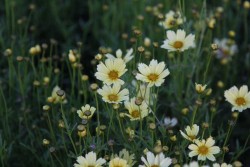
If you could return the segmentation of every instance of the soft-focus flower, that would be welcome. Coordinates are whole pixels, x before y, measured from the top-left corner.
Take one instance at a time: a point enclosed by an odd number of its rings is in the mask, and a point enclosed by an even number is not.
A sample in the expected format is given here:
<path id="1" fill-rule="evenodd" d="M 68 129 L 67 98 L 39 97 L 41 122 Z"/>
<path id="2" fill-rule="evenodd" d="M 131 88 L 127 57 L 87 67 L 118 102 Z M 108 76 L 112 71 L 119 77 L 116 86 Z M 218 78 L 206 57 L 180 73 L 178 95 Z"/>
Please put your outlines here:
<path id="1" fill-rule="evenodd" d="M 129 167 L 129 166 L 126 160 L 125 160 L 121 158 L 117 157 L 113 159 L 109 162 L 109 167 Z"/>
<path id="2" fill-rule="evenodd" d="M 171 158 L 167 157 L 162 153 L 158 154 L 155 157 L 154 154 L 151 152 L 147 152 L 147 157 L 145 158 L 146 157 L 141 157 L 142 162 L 143 160 L 144 165 L 139 165 L 139 167 L 166 167 L 170 166 L 170 165 L 172 162 Z"/>
<path id="3" fill-rule="evenodd" d="M 190 144 L 188 148 L 192 151 L 189 153 L 189 157 L 198 156 L 198 160 L 206 161 L 204 160 L 208 159 L 212 161 L 214 161 L 216 160 L 214 156 L 214 154 L 218 154 L 220 152 L 220 148 L 218 146 L 214 146 L 215 142 L 212 137 L 210 137 L 206 140 L 204 140 L 204 139 L 200 141 L 201 140 L 195 140 L 195 144 Z"/>
<path id="4" fill-rule="evenodd" d="M 89 153 L 84 156 L 86 157 L 81 156 L 77 157 L 77 163 L 78 163 L 77 165 L 75 162 L 74 167 L 102 167 L 102 165 L 106 163 L 106 160 L 102 158 L 97 159 L 96 153 L 95 153 L 92 151 L 90 152 Z"/>
<path id="5" fill-rule="evenodd" d="M 231 39 L 223 38 L 223 39 L 219 40 L 221 39 L 216 39 L 215 38 L 214 43 L 218 45 L 218 49 L 216 51 L 216 57 L 219 59 L 229 59 L 233 56 L 238 52 L 238 48 L 236 44 L 235 45 L 235 41 Z"/>
<path id="6" fill-rule="evenodd" d="M 178 122 L 179 121 L 175 118 L 165 117 L 164 119 L 164 123 L 163 124 L 166 128 L 170 128 L 176 126 Z"/>
<path id="7" fill-rule="evenodd" d="M 189 126 L 188 126 L 185 128 L 186 134 L 180 130 L 181 135 L 188 140 L 194 142 L 196 140 L 199 130 L 199 126 L 195 124 L 191 127 Z"/>
<path id="8" fill-rule="evenodd" d="M 126 65 L 122 59 L 116 58 L 114 59 L 106 59 L 105 61 L 105 65 L 102 61 L 97 67 L 97 71 L 95 74 L 95 75 L 97 79 L 102 81 L 106 84 L 108 85 L 115 84 L 120 84 L 120 85 L 124 84 L 124 81 L 123 81 L 119 78 L 127 71 L 126 66 Z"/>
<path id="9" fill-rule="evenodd" d="M 230 164 L 225 163 L 219 164 L 220 163 L 215 163 L 214 162 L 213 167 L 234 167 Z"/>
<path id="10" fill-rule="evenodd" d="M 54 103 L 55 103 L 55 104 L 60 102 L 64 103 L 68 103 L 67 102 L 65 94 L 61 97 L 57 95 L 57 91 L 62 89 L 58 86 L 55 86 L 52 91 L 52 93 L 51 97 L 47 98 L 52 100 L 49 101 Z"/>
<path id="11" fill-rule="evenodd" d="M 232 110 L 232 111 L 237 110 L 240 112 L 248 108 L 250 108 L 250 92 L 248 91 L 248 87 L 245 85 L 241 86 L 239 90 L 236 86 L 234 86 L 228 90 L 225 91 L 224 95 L 227 101 L 233 105 Z"/>
<path id="12" fill-rule="evenodd" d="M 112 153 L 111 159 L 115 159 L 113 158 L 118 157 L 127 161 L 128 166 L 131 167 L 137 162 L 135 160 L 134 162 L 135 156 L 134 154 L 130 154 L 129 151 L 125 150 L 127 149 L 122 149 L 119 153 L 119 155 L 115 154 L 114 156 Z"/>
<path id="13" fill-rule="evenodd" d="M 161 46 L 161 48 L 167 49 L 169 53 L 170 52 L 175 51 L 183 52 L 185 50 L 189 49 L 191 47 L 195 47 L 195 36 L 192 34 L 188 34 L 190 35 L 186 36 L 186 32 L 184 30 L 178 29 L 176 34 L 174 31 L 168 30 L 167 33 L 167 38 Z"/>
<path id="14" fill-rule="evenodd" d="M 75 63 L 76 61 L 76 57 L 73 51 L 71 50 L 70 49 L 68 56 L 69 60 L 71 63 Z"/>
<path id="15" fill-rule="evenodd" d="M 175 11 L 170 10 L 165 16 L 165 20 L 159 22 L 159 25 L 163 27 L 165 29 L 169 29 L 177 26 L 183 24 L 183 20 L 179 11 L 173 12 Z"/>
<path id="16" fill-rule="evenodd" d="M 98 89 L 97 91 L 102 97 L 103 101 L 110 103 L 121 103 L 123 101 L 128 101 L 129 99 L 128 94 L 129 96 L 129 92 L 128 89 L 122 89 L 121 91 L 121 85 L 115 85 L 111 86 L 107 85 L 105 85 L 101 88 L 103 89 Z"/>
<path id="17" fill-rule="evenodd" d="M 197 93 L 201 93 L 205 91 L 207 85 L 204 85 L 195 83 L 195 88 L 197 92 Z"/>
<path id="18" fill-rule="evenodd" d="M 84 105 L 86 106 L 82 106 L 80 110 L 77 110 L 77 112 L 78 116 L 82 119 L 91 119 L 96 109 L 96 108 L 91 106 L 88 104 Z"/>
<path id="19" fill-rule="evenodd" d="M 129 117 L 131 121 L 138 120 L 142 119 L 148 115 L 149 111 L 148 106 L 145 101 L 141 101 L 143 102 L 139 105 L 136 105 L 135 100 L 137 99 L 133 98 L 131 100 L 124 103 L 126 109 L 128 110 L 129 114 L 124 114 Z"/>
<path id="20" fill-rule="evenodd" d="M 182 167 L 200 167 L 198 162 L 194 161 L 193 161 L 188 164 L 184 164 L 184 166 Z M 200 166 L 203 167 L 210 167 L 207 165 L 202 165 L 204 166 Z"/>
<path id="21" fill-rule="evenodd" d="M 140 73 L 137 73 L 136 78 L 137 79 L 142 81 L 148 83 L 148 86 L 151 87 L 154 85 L 158 87 L 165 81 L 165 77 L 169 75 L 170 73 L 168 69 L 165 69 L 165 63 L 163 62 L 158 63 L 158 62 L 159 61 L 152 59 L 148 67 L 146 64 L 142 63 L 141 62 L 138 66 L 138 69 Z"/>
<path id="22" fill-rule="evenodd" d="M 133 51 L 132 47 L 131 49 L 127 50 L 127 52 L 125 56 L 123 57 L 121 49 L 118 49 L 116 52 L 116 57 L 109 53 L 104 55 L 107 57 L 107 58 L 112 60 L 117 58 L 121 59 L 126 63 L 127 63 L 135 56 L 131 54 L 133 53 Z"/>

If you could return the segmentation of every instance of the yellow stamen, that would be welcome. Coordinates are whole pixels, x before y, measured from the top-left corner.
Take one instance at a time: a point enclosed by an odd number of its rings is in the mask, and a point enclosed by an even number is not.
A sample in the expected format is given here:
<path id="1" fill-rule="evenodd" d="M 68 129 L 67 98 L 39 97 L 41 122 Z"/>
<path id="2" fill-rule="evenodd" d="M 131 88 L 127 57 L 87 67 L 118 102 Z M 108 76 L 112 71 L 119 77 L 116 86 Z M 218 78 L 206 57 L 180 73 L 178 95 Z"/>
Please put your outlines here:
<path id="1" fill-rule="evenodd" d="M 110 71 L 108 75 L 111 80 L 115 80 L 118 79 L 118 75 L 119 76 L 117 71 L 113 70 L 111 71 Z"/>
<path id="2" fill-rule="evenodd" d="M 140 112 L 137 110 L 135 110 L 131 112 L 131 116 L 134 118 L 136 118 L 140 117 Z"/>
<path id="3" fill-rule="evenodd" d="M 151 73 L 151 74 L 147 76 L 150 81 L 156 81 L 158 79 L 158 75 L 153 73 Z"/>
<path id="4" fill-rule="evenodd" d="M 235 101 L 237 105 L 241 106 L 246 104 L 246 102 L 244 98 L 242 97 L 238 97 Z"/>
<path id="5" fill-rule="evenodd" d="M 118 100 L 118 96 L 115 94 L 110 94 L 109 96 L 108 94 L 108 99 L 111 101 L 116 102 Z"/>
<path id="6" fill-rule="evenodd" d="M 203 145 L 198 148 L 198 153 L 202 155 L 207 155 L 208 151 L 209 150 L 207 146 Z"/>
<path id="7" fill-rule="evenodd" d="M 183 47 L 183 42 L 181 41 L 175 41 L 173 45 L 174 48 L 179 49 Z"/>

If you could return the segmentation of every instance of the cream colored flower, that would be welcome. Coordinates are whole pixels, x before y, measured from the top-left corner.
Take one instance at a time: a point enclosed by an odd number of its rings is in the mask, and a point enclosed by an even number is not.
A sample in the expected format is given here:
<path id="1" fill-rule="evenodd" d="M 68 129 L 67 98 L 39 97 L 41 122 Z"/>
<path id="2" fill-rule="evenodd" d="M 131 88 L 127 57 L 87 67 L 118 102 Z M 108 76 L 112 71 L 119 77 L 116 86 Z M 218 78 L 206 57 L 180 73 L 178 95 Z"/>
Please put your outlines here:
<path id="1" fill-rule="evenodd" d="M 192 142 L 194 142 L 196 140 L 199 130 L 199 126 L 195 124 L 191 127 L 189 126 L 188 126 L 185 128 L 186 134 L 182 131 L 180 130 L 181 135 L 186 139 Z"/>
<path id="2" fill-rule="evenodd" d="M 132 55 L 133 53 L 133 49 L 132 48 L 128 50 L 127 51 L 127 52 L 125 56 L 123 57 L 121 49 L 118 49 L 116 52 L 116 57 L 109 53 L 104 55 L 107 57 L 107 58 L 112 60 L 117 58 L 121 59 L 126 63 L 128 63 L 132 58 L 133 60 L 134 55 Z"/>
<path id="3" fill-rule="evenodd" d="M 119 155 L 115 154 L 116 155 L 112 154 L 111 156 L 111 159 L 113 159 L 117 157 L 122 159 L 126 160 L 129 167 L 131 167 L 136 163 L 135 159 L 135 155 L 134 154 L 130 154 L 129 151 L 125 150 L 127 149 L 122 149 L 119 153 Z"/>
<path id="4" fill-rule="evenodd" d="M 234 86 L 228 90 L 225 91 L 224 95 L 227 101 L 233 105 L 232 110 L 232 111 L 237 110 L 240 112 L 248 108 L 250 108 L 250 92 L 248 91 L 248 87 L 245 85 L 241 86 L 239 90 L 236 86 Z"/>
<path id="5" fill-rule="evenodd" d="M 183 52 L 183 51 L 193 47 L 195 47 L 195 36 L 192 34 L 188 34 L 190 35 L 186 36 L 186 32 L 184 30 L 178 29 L 176 34 L 174 31 L 168 30 L 167 33 L 167 39 L 165 40 L 163 45 L 161 45 L 161 48 L 167 49 L 169 53 L 170 52 L 175 51 Z"/>
<path id="6" fill-rule="evenodd" d="M 188 148 L 192 151 L 189 153 L 189 157 L 198 156 L 198 160 L 206 161 L 204 160 L 208 159 L 211 161 L 215 161 L 216 160 L 214 156 L 214 154 L 218 154 L 220 152 L 220 148 L 218 146 L 214 146 L 215 142 L 212 137 L 210 137 L 206 140 L 204 140 L 204 139 L 200 141 L 201 140 L 195 140 L 195 144 L 190 144 Z"/>
<path id="7" fill-rule="evenodd" d="M 88 104 L 84 105 L 86 106 L 82 106 L 80 110 L 77 110 L 77 112 L 78 116 L 82 119 L 91 119 L 96 109 L 96 108 L 91 106 Z"/>
<path id="8" fill-rule="evenodd" d="M 182 167 L 200 167 L 198 162 L 194 161 L 193 161 L 188 164 L 184 164 L 184 166 Z M 204 166 L 200 166 L 203 167 L 210 167 L 207 165 L 202 165 Z"/>
<path id="9" fill-rule="evenodd" d="M 131 121 L 143 119 L 145 117 L 149 114 L 149 111 L 148 106 L 145 101 L 141 101 L 143 102 L 139 105 L 136 105 L 135 102 L 135 98 L 132 98 L 131 100 L 124 103 L 126 109 L 128 110 L 129 114 L 124 114 L 129 117 Z"/>
<path id="10" fill-rule="evenodd" d="M 207 85 L 204 85 L 195 83 L 195 88 L 197 92 L 197 93 L 201 93 L 205 91 Z"/>
<path id="11" fill-rule="evenodd" d="M 213 167 L 234 167 L 230 164 L 225 163 L 219 164 L 220 163 L 215 163 L 214 162 Z"/>
<path id="12" fill-rule="evenodd" d="M 165 16 L 165 20 L 164 21 L 160 21 L 159 24 L 161 26 L 165 29 L 169 29 L 177 26 L 183 24 L 183 20 L 179 11 L 173 12 L 175 11 L 170 10 Z"/>
<path id="13" fill-rule="evenodd" d="M 76 57 L 73 51 L 71 50 L 69 50 L 69 52 L 68 56 L 69 60 L 71 63 L 75 63 L 76 61 Z"/>
<path id="14" fill-rule="evenodd" d="M 48 101 L 55 103 L 54 104 L 58 103 L 62 101 L 63 104 L 67 103 L 66 96 L 65 94 L 61 97 L 57 95 L 57 91 L 62 89 L 58 86 L 55 86 L 52 91 L 52 95 L 49 97 L 47 98 L 51 100 Z"/>
<path id="15" fill-rule="evenodd" d="M 216 57 L 219 59 L 229 59 L 233 56 L 238 52 L 238 47 L 235 43 L 235 41 L 231 39 L 224 38 L 222 39 L 214 39 L 214 43 L 217 44 L 218 48 L 216 51 Z"/>
<path id="16" fill-rule="evenodd" d="M 129 167 L 129 166 L 126 160 L 125 160 L 121 158 L 117 157 L 113 159 L 109 162 L 109 167 Z"/>
<path id="17" fill-rule="evenodd" d="M 120 102 L 125 101 L 129 100 L 129 96 L 128 98 L 129 93 L 128 89 L 122 89 L 121 91 L 121 85 L 115 85 L 111 86 L 105 85 L 101 88 L 103 89 L 98 89 L 97 91 L 102 97 L 103 101 L 110 103 L 122 103 Z"/>
<path id="18" fill-rule="evenodd" d="M 102 167 L 106 162 L 106 160 L 102 158 L 97 159 L 96 153 L 92 152 L 89 152 L 89 153 L 84 156 L 86 157 L 81 156 L 77 157 L 77 163 L 78 163 L 77 165 L 75 162 L 74 167 Z"/>
<path id="19" fill-rule="evenodd" d="M 170 73 L 168 69 L 165 69 L 165 63 L 163 62 L 158 63 L 158 62 L 159 61 L 152 59 L 148 67 L 146 64 L 142 63 L 141 62 L 138 66 L 138 69 L 140 73 L 137 73 L 136 78 L 138 80 L 140 80 L 144 82 L 148 83 L 148 86 L 151 87 L 154 85 L 158 87 L 165 81 L 165 77 L 169 75 Z"/>
<path id="20" fill-rule="evenodd" d="M 97 67 L 97 71 L 95 74 L 95 75 L 97 79 L 102 81 L 106 84 L 108 85 L 115 84 L 120 84 L 120 85 L 124 84 L 124 81 L 123 81 L 119 78 L 127 71 L 126 66 L 126 65 L 122 59 L 116 58 L 114 59 L 106 59 L 105 61 L 105 65 L 102 61 Z"/>
<path id="21" fill-rule="evenodd" d="M 147 156 L 146 158 L 142 157 L 141 158 L 142 162 L 143 160 L 144 165 L 139 165 L 139 167 L 166 167 L 170 166 L 172 162 L 171 158 L 167 157 L 162 153 L 160 153 L 155 156 L 154 155 L 152 152 L 147 152 Z"/>

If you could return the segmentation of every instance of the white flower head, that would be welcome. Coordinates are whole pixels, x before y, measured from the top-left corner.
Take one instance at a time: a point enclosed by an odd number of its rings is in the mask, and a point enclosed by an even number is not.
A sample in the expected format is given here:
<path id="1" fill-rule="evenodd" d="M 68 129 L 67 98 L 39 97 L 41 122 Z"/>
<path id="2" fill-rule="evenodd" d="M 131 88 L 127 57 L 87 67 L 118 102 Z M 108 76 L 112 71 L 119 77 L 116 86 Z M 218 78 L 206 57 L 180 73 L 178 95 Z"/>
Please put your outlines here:
<path id="1" fill-rule="evenodd" d="M 136 100 L 137 99 L 133 98 L 129 101 L 126 101 L 124 104 L 126 109 L 128 110 L 129 114 L 124 114 L 129 117 L 131 121 L 138 120 L 140 120 L 147 116 L 149 113 L 149 109 L 147 103 L 145 101 L 141 101 L 143 102 L 139 105 L 136 105 Z"/>
<path id="2" fill-rule="evenodd" d="M 121 85 L 115 85 L 111 86 L 107 85 L 105 85 L 101 88 L 103 89 L 98 89 L 97 91 L 102 97 L 103 101 L 110 103 L 114 103 L 117 104 L 122 102 L 123 101 L 128 101 L 129 99 L 129 93 L 128 89 L 122 89 L 121 91 Z"/>
<path id="3" fill-rule="evenodd" d="M 203 93 L 205 90 L 207 85 L 204 85 L 195 83 L 195 88 L 198 94 L 199 93 Z"/>
<path id="4" fill-rule="evenodd" d="M 194 161 L 193 161 L 188 164 L 184 164 L 184 166 L 182 167 L 200 167 L 198 162 Z M 202 165 L 204 166 L 200 166 L 203 167 L 210 167 L 207 165 Z"/>
<path id="5" fill-rule="evenodd" d="M 216 160 L 214 156 L 214 154 L 218 154 L 220 152 L 220 148 L 218 146 L 214 146 L 215 142 L 212 137 L 210 137 L 206 140 L 195 140 L 195 144 L 190 144 L 188 148 L 192 151 L 189 153 L 189 157 L 198 156 L 198 160 L 206 161 L 204 160 L 208 159 L 211 161 L 215 161 Z"/>
<path id="6" fill-rule="evenodd" d="M 156 157 L 152 152 L 148 151 L 150 152 L 147 152 L 146 159 L 145 157 L 141 157 L 142 162 L 143 160 L 144 165 L 139 165 L 139 167 L 167 167 L 171 165 L 172 161 L 172 159 L 168 157 L 164 157 L 166 156 L 162 153 L 157 154 Z"/>
<path id="7" fill-rule="evenodd" d="M 165 29 L 169 29 L 177 26 L 183 24 L 184 20 L 183 20 L 179 11 L 175 11 L 177 12 L 170 10 L 165 16 L 165 20 L 159 22 L 159 25 L 163 27 Z"/>
<path id="8" fill-rule="evenodd" d="M 250 108 L 250 92 L 248 91 L 248 87 L 245 85 L 241 86 L 239 90 L 236 86 L 234 86 L 228 90 L 225 91 L 224 95 L 227 101 L 233 105 L 232 110 L 232 111 L 236 110 L 240 112 L 248 108 Z"/>
<path id="9" fill-rule="evenodd" d="M 107 59 L 106 58 L 105 63 L 101 62 L 100 63 L 97 67 L 97 71 L 95 74 L 95 75 L 97 79 L 102 81 L 106 84 L 109 85 L 114 84 L 118 84 L 123 85 L 124 83 L 124 81 L 119 78 L 127 71 L 126 66 L 126 65 L 122 59 L 116 58 L 114 59 Z"/>
<path id="10" fill-rule="evenodd" d="M 170 128 L 176 126 L 178 122 L 179 121 L 175 118 L 165 117 L 164 119 L 164 123 L 163 123 L 166 128 Z"/>
<path id="11" fill-rule="evenodd" d="M 129 166 L 126 160 L 118 157 L 117 157 L 113 159 L 109 162 L 109 167 L 129 167 Z"/>
<path id="12" fill-rule="evenodd" d="M 89 166 L 94 167 L 102 167 L 106 162 L 106 160 L 102 158 L 97 159 L 96 153 L 92 152 L 89 152 L 89 153 L 84 156 L 86 157 L 81 156 L 77 157 L 77 163 L 74 164 L 74 167 L 91 167 Z"/>
<path id="13" fill-rule="evenodd" d="M 116 52 L 116 57 L 109 53 L 104 55 L 109 59 L 114 59 L 118 58 L 121 59 L 126 63 L 128 63 L 132 58 L 133 60 L 134 55 L 133 54 L 133 48 L 132 48 L 128 50 L 127 51 L 127 52 L 125 56 L 123 58 L 123 55 L 121 49 L 118 49 Z"/>
<path id="14" fill-rule="evenodd" d="M 213 167 L 234 167 L 230 164 L 225 163 L 219 164 L 220 163 L 215 163 L 214 162 Z"/>
<path id="15" fill-rule="evenodd" d="M 61 97 L 57 95 L 57 91 L 61 90 L 62 89 L 58 86 L 55 86 L 52 91 L 51 97 L 53 101 L 53 103 L 56 103 L 54 104 L 61 102 L 64 104 L 67 103 L 66 96 L 65 94 Z"/>
<path id="16" fill-rule="evenodd" d="M 180 130 L 181 135 L 186 139 L 192 142 L 194 142 L 196 139 L 199 132 L 199 126 L 195 124 L 191 127 L 189 126 L 188 126 L 185 128 L 186 134 L 182 131 Z"/>
<path id="17" fill-rule="evenodd" d="M 234 43 L 236 42 L 230 39 L 224 38 L 223 39 L 219 40 L 221 39 L 214 39 L 214 43 L 218 45 L 218 48 L 216 52 L 216 57 L 219 59 L 229 59 L 233 56 L 238 52 L 238 48 L 236 44 Z"/>
<path id="18" fill-rule="evenodd" d="M 182 52 L 187 49 L 195 47 L 195 36 L 192 34 L 188 34 L 190 35 L 186 36 L 186 32 L 184 30 L 178 29 L 176 33 L 174 31 L 168 30 L 167 33 L 167 38 L 161 46 L 161 48 L 167 49 L 169 53 L 170 52 L 177 51 Z"/>
<path id="19" fill-rule="evenodd" d="M 96 109 L 96 108 L 91 106 L 88 104 L 84 105 L 86 106 L 82 106 L 80 110 L 77 110 L 77 112 L 78 116 L 82 119 L 91 119 Z"/>
<path id="20" fill-rule="evenodd" d="M 165 63 L 163 62 L 158 63 L 158 62 L 159 61 L 152 59 L 148 67 L 146 64 L 142 63 L 141 62 L 138 66 L 138 69 L 140 73 L 137 73 L 136 78 L 138 80 L 140 80 L 144 82 L 148 83 L 148 86 L 151 87 L 155 85 L 155 86 L 159 87 L 165 81 L 165 77 L 169 75 L 170 73 L 168 69 L 165 69 Z"/>
<path id="21" fill-rule="evenodd" d="M 113 159 L 117 157 L 118 157 L 127 161 L 127 164 L 131 167 L 137 162 L 133 159 L 135 159 L 135 155 L 134 154 L 130 154 L 129 151 L 125 150 L 127 149 L 122 149 L 119 153 L 119 155 L 115 154 L 116 155 L 112 154 L 111 157 L 111 159 Z"/>

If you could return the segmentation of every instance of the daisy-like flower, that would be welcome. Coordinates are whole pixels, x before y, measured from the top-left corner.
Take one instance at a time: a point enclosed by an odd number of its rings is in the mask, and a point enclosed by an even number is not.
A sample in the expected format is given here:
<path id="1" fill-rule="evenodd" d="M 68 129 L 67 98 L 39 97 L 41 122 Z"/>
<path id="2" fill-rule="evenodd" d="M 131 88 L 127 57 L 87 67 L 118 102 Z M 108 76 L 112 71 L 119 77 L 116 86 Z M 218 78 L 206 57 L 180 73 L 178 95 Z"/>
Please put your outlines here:
<path id="1" fill-rule="evenodd" d="M 145 101 L 141 101 L 143 102 L 139 105 L 136 105 L 135 101 L 137 100 L 134 98 L 131 99 L 131 100 L 124 103 L 125 107 L 129 112 L 129 114 L 124 114 L 129 117 L 131 121 L 138 120 L 142 119 L 148 115 L 149 111 L 148 106 Z"/>
<path id="2" fill-rule="evenodd" d="M 175 11 L 170 10 L 165 16 L 165 20 L 160 22 L 159 21 L 159 25 L 163 27 L 165 29 L 169 29 L 177 26 L 183 24 L 183 20 L 179 11 L 173 12 Z"/>
<path id="3" fill-rule="evenodd" d="M 96 153 L 95 153 L 92 151 L 85 155 L 85 157 L 81 156 L 77 157 L 77 163 L 74 164 L 74 167 L 102 167 L 106 162 L 106 160 L 102 158 L 97 159 Z"/>
<path id="4" fill-rule="evenodd" d="M 213 167 L 234 167 L 230 164 L 224 163 L 221 164 L 215 163 L 214 162 Z"/>
<path id="5" fill-rule="evenodd" d="M 194 161 L 193 161 L 188 164 L 184 164 L 184 166 L 182 167 L 200 167 L 198 162 Z M 210 167 L 208 165 L 204 165 L 201 167 Z"/>
<path id="6" fill-rule="evenodd" d="M 165 63 L 163 62 L 158 63 L 158 62 L 159 61 L 152 59 L 148 67 L 146 64 L 142 63 L 141 62 L 138 66 L 138 69 L 140 73 L 137 73 L 136 78 L 138 80 L 140 80 L 144 82 L 148 83 L 148 86 L 151 87 L 154 85 L 158 87 L 165 81 L 165 77 L 169 75 L 170 73 L 168 69 L 165 69 Z"/>
<path id="7" fill-rule="evenodd" d="M 208 159 L 212 161 L 214 161 L 216 160 L 214 156 L 214 154 L 218 154 L 220 152 L 220 148 L 218 146 L 214 146 L 215 142 L 212 137 L 210 137 L 206 140 L 204 140 L 204 139 L 200 141 L 201 140 L 195 140 L 195 144 L 190 144 L 188 148 L 192 151 L 189 153 L 189 157 L 198 156 L 198 160 L 206 161 L 204 160 Z"/>
<path id="8" fill-rule="evenodd" d="M 125 150 L 127 149 L 122 149 L 119 153 L 119 155 L 115 154 L 116 155 L 112 154 L 111 156 L 111 159 L 113 159 L 117 157 L 127 161 L 128 166 L 131 167 L 137 162 L 133 159 L 135 159 L 135 155 L 134 154 L 130 154 L 129 151 Z"/>
<path id="9" fill-rule="evenodd" d="M 250 108 L 250 92 L 248 91 L 248 87 L 245 85 L 241 86 L 239 90 L 236 86 L 234 86 L 228 90 L 225 91 L 224 95 L 227 101 L 233 105 L 232 110 L 232 111 L 237 110 L 240 112 L 248 108 Z"/>
<path id="10" fill-rule="evenodd" d="M 169 53 L 170 52 L 177 51 L 182 52 L 190 48 L 195 47 L 195 36 L 192 34 L 188 34 L 190 35 L 186 36 L 186 32 L 184 30 L 178 29 L 176 33 L 174 31 L 168 30 L 167 33 L 167 38 L 161 46 L 161 48 L 167 49 Z"/>
<path id="11" fill-rule="evenodd" d="M 192 127 L 188 126 L 185 128 L 186 134 L 182 131 L 180 130 L 181 135 L 186 139 L 192 142 L 193 142 L 195 141 L 199 131 L 199 126 L 195 124 L 194 123 Z"/>
<path id="12" fill-rule="evenodd" d="M 129 93 L 128 89 L 122 89 L 121 91 L 121 85 L 116 85 L 116 84 L 112 86 L 106 85 L 103 86 L 102 89 L 98 89 L 97 91 L 102 97 L 103 101 L 110 103 L 116 103 L 114 104 L 121 103 L 123 101 L 128 101 L 129 99 Z"/>
<path id="13" fill-rule="evenodd" d="M 224 38 L 222 39 L 214 39 L 214 43 L 218 45 L 218 49 L 216 51 L 216 57 L 219 59 L 229 59 L 233 56 L 238 52 L 238 48 L 236 44 L 235 45 L 235 41 L 231 39 Z"/>
<path id="14" fill-rule="evenodd" d="M 117 157 L 113 159 L 109 162 L 109 167 L 129 167 L 129 166 L 126 160 L 125 160 L 121 158 Z"/>
<path id="15" fill-rule="evenodd" d="M 50 102 L 54 102 L 52 103 L 56 104 L 62 101 L 63 104 L 67 103 L 66 96 L 65 94 L 62 96 L 61 97 L 57 95 L 57 91 L 62 89 L 58 86 L 55 86 L 52 91 L 52 93 L 50 97 L 49 96 L 47 100 Z"/>
<path id="16" fill-rule="evenodd" d="M 127 71 L 126 66 L 126 65 L 123 60 L 119 58 L 114 58 L 116 59 L 106 59 L 105 61 L 105 65 L 102 61 L 97 67 L 97 71 L 95 74 L 95 75 L 97 79 L 102 81 L 106 84 L 109 85 L 114 84 L 118 84 L 122 85 L 125 83 L 119 78 Z"/>
<path id="17" fill-rule="evenodd" d="M 96 108 L 91 106 L 88 104 L 84 105 L 86 106 L 82 106 L 80 110 L 77 110 L 77 112 L 78 116 L 82 119 L 91 119 L 96 109 Z"/>
<path id="18" fill-rule="evenodd" d="M 107 58 L 112 60 L 117 58 L 121 59 L 126 63 L 127 63 L 135 56 L 131 54 L 133 53 L 133 51 L 132 47 L 131 49 L 127 50 L 127 52 L 125 56 L 123 58 L 122 55 L 123 57 L 121 49 L 118 49 L 116 52 L 116 57 L 109 53 L 104 55 L 107 57 Z"/>
<path id="19" fill-rule="evenodd" d="M 197 93 L 201 93 L 205 91 L 207 85 L 204 85 L 195 83 L 195 88 L 197 92 Z"/>
<path id="20" fill-rule="evenodd" d="M 170 166 L 170 165 L 172 162 L 171 158 L 167 157 L 162 153 L 158 154 L 155 157 L 154 154 L 151 152 L 147 152 L 147 159 L 145 159 L 145 157 L 141 157 L 142 162 L 143 160 L 144 165 L 139 165 L 139 167 L 166 167 Z"/>
<path id="21" fill-rule="evenodd" d="M 175 118 L 165 117 L 164 119 L 164 123 L 163 124 L 166 128 L 170 128 L 175 126 L 176 124 L 177 126 L 178 120 Z"/>

